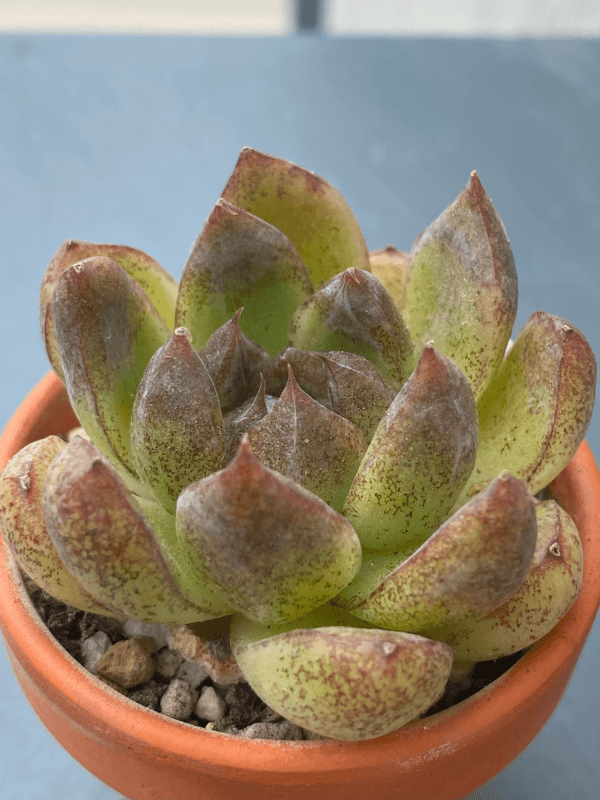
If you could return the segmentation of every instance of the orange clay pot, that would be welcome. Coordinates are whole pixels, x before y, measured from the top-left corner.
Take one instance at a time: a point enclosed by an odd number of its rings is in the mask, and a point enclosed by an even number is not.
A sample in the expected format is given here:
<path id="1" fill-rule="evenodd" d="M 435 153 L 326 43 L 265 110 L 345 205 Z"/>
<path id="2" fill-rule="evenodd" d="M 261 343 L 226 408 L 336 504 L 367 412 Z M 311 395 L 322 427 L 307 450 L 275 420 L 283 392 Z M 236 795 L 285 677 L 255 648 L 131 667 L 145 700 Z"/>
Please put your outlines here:
<path id="1" fill-rule="evenodd" d="M 70 657 L 46 630 L 28 599 L 15 564 L 0 545 L 1 624 L 12 666 L 26 696 L 47 728 L 84 767 L 131 800 L 205 800 L 267 798 L 293 800 L 368 800 L 457 800 L 484 784 L 516 758 L 544 726 L 562 696 L 600 604 L 600 474 L 586 443 L 553 485 L 553 494 L 577 522 L 585 553 L 584 583 L 579 599 L 558 626 L 535 646 L 507 673 L 479 693 L 449 709 L 375 740 L 355 743 L 328 741 L 286 742 L 244 740 L 186 725 L 141 707 L 101 684 Z M 12 419 L 0 441 L 0 469 L 24 444 L 52 433 L 62 433 L 77 424 L 63 388 L 53 374 L 48 376 L 33 390 Z"/>

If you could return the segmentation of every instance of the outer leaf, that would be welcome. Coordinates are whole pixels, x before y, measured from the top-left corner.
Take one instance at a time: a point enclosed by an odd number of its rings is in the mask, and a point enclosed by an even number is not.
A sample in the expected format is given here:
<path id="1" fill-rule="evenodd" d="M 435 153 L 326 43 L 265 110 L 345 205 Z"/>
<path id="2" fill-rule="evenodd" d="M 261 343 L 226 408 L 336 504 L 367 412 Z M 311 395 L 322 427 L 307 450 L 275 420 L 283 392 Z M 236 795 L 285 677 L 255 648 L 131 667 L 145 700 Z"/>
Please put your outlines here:
<path id="1" fill-rule="evenodd" d="M 555 627 L 577 598 L 582 582 L 583 556 L 579 537 L 574 521 L 553 501 L 546 501 L 536 506 L 538 534 L 534 556 L 524 583 L 505 603 L 484 616 L 470 617 L 435 631 L 454 649 L 458 658 L 478 661 L 499 658 L 516 652 L 531 645 Z"/>
<path id="2" fill-rule="evenodd" d="M 203 613 L 194 620 L 194 626 L 201 621 L 208 625 L 207 620 L 213 620 L 231 614 L 232 610 L 223 593 L 215 584 L 204 575 L 199 576 L 195 566 L 195 560 L 183 541 L 177 536 L 175 515 L 170 513 L 157 501 L 144 498 L 136 498 L 138 506 L 156 538 L 169 571 L 174 578 L 181 593 Z"/>
<path id="3" fill-rule="evenodd" d="M 317 629 L 298 629 L 253 642 L 239 642 L 232 631 L 234 654 L 252 688 L 272 708 L 293 722 L 322 735 L 343 740 L 364 740 L 383 735 L 400 727 L 426 711 L 442 695 L 452 666 L 453 656 L 450 648 L 440 643 L 409 634 L 378 630 L 366 630 L 350 627 L 321 627 Z"/>
<path id="4" fill-rule="evenodd" d="M 322 406 L 299 387 L 289 366 L 289 378 L 287 386 L 270 413 L 257 422 L 248 432 L 248 440 L 255 454 L 264 465 L 294 480 L 319 497 L 336 510 L 340 511 L 351 483 L 367 446 L 364 436 L 356 425 Z"/>
<path id="5" fill-rule="evenodd" d="M 80 438 L 74 438 L 53 462 L 47 474 L 43 497 L 44 515 L 50 535 L 60 557 L 78 581 L 103 602 L 118 607 L 126 616 L 148 622 L 192 622 L 206 617 L 205 612 L 185 599 L 177 587 L 167 567 L 154 533 L 139 510 L 131 493 L 127 490 L 115 471 L 94 446 Z"/>
<path id="6" fill-rule="evenodd" d="M 207 368 L 202 360 L 191 346 L 189 332 L 184 328 L 178 328 L 163 347 L 154 354 L 145 371 L 137 392 L 131 423 L 131 441 L 134 462 L 139 475 L 168 510 L 174 512 L 177 497 L 185 486 L 217 470 L 222 464 L 225 451 L 222 416 L 216 390 Z"/>
<path id="7" fill-rule="evenodd" d="M 497 376 L 479 403 L 479 442 L 476 465 L 462 498 L 471 496 L 489 482 L 500 469 L 506 469 L 528 483 L 533 495 L 547 486 L 568 463 L 577 450 L 587 431 L 595 401 L 596 363 L 594 354 L 583 334 L 564 319 L 544 312 L 535 312 L 526 323 L 508 354 Z"/>
<path id="8" fill-rule="evenodd" d="M 408 330 L 399 312 L 381 282 L 368 272 L 350 269 L 332 279 L 299 307 L 292 319 L 289 332 L 290 342 L 293 346 L 304 350 L 321 351 L 341 350 L 362 355 L 374 363 L 396 389 L 400 388 L 410 373 L 413 362 L 413 349 Z"/>
<path id="9" fill-rule="evenodd" d="M 40 295 L 40 324 L 48 355 L 55 372 L 64 382 L 64 376 L 55 339 L 51 305 L 52 295 L 58 278 L 67 267 L 93 256 L 106 256 L 117 262 L 125 271 L 145 292 L 169 328 L 173 329 L 175 308 L 178 288 L 177 283 L 163 267 L 146 253 L 128 246 L 92 243 L 73 240 L 69 240 L 63 243 L 52 259 L 43 278 Z"/>
<path id="10" fill-rule="evenodd" d="M 477 412 L 472 392 L 463 373 L 450 359 L 438 354 L 429 344 L 424 350 L 416 369 L 391 405 L 378 427 L 360 466 L 347 498 L 343 513 L 355 527 L 364 548 L 391 552 L 417 548 L 447 516 L 466 482 L 474 464 L 477 444 Z"/>
<path id="11" fill-rule="evenodd" d="M 320 499 L 297 484 L 260 464 L 245 437 L 235 459 L 223 470 L 188 487 L 180 496 L 177 506 L 177 530 L 186 547 L 195 555 L 199 575 L 205 574 L 222 589 L 234 609 L 259 622 L 267 624 L 281 622 L 299 617 L 327 601 L 353 578 L 360 566 L 360 544 L 350 524 Z"/>
<path id="12" fill-rule="evenodd" d="M 406 305 L 407 293 L 407 286 L 411 265 L 410 255 L 389 244 L 385 249 L 372 252 L 369 255 L 371 273 L 381 281 L 392 298 L 398 310 L 402 311 Z"/>
<path id="13" fill-rule="evenodd" d="M 0 475 L 0 521 L 3 535 L 21 569 L 39 586 L 60 601 L 82 610 L 105 615 L 118 615 L 118 611 L 111 606 L 100 603 L 84 589 L 67 569 L 57 553 L 45 524 L 42 505 L 42 493 L 47 470 L 54 459 L 66 446 L 65 442 L 57 436 L 50 436 L 26 446 L 10 460 Z"/>
<path id="14" fill-rule="evenodd" d="M 169 336 L 169 329 L 146 295 L 117 263 L 105 257 L 94 257 L 67 268 L 59 278 L 53 295 L 52 308 L 56 337 L 70 400 L 75 412 L 93 441 L 106 456 L 119 462 L 135 475 L 130 446 L 130 423 L 133 404 L 139 383 L 150 358 Z"/>
<path id="15" fill-rule="evenodd" d="M 500 365 L 512 330 L 517 310 L 517 278 L 511 248 L 503 225 L 474 171 L 469 182 L 461 194 L 417 239 L 411 252 L 412 265 L 407 286 L 407 298 L 403 313 L 417 351 L 430 339 L 434 342 L 436 349 L 456 361 L 470 380 L 476 399 L 480 396 Z"/>
<path id="16" fill-rule="evenodd" d="M 505 472 L 440 527 L 427 542 L 389 574 L 384 576 L 369 568 L 362 570 L 354 581 L 333 603 L 380 627 L 412 632 L 430 636 L 442 626 L 467 617 L 491 611 L 507 600 L 522 584 L 528 572 L 534 552 L 537 532 L 534 500 L 524 483 Z"/>
<path id="17" fill-rule="evenodd" d="M 204 345 L 212 333 L 227 321 L 238 308 L 245 307 L 242 326 L 247 336 L 274 355 L 287 345 L 287 331 L 294 310 L 315 291 L 310 278 L 296 249 L 286 235 L 265 221 L 220 198 L 191 250 L 180 282 L 176 318 L 177 324 L 189 328 L 196 349 Z"/>
<path id="18" fill-rule="evenodd" d="M 298 251 L 314 283 L 317 287 L 346 268 L 368 269 L 368 253 L 365 239 L 352 211 L 339 191 L 322 178 L 289 162 L 244 147 L 235 168 L 222 194 L 223 198 L 272 224 L 288 236 Z"/>

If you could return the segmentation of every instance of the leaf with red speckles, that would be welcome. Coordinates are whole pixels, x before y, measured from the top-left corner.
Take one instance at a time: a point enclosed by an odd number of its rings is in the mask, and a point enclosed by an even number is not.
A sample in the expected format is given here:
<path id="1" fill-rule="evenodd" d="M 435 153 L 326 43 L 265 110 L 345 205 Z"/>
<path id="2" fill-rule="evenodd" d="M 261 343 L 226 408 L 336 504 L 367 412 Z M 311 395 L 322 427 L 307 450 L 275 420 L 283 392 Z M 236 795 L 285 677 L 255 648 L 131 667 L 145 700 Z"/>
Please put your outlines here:
<path id="1" fill-rule="evenodd" d="M 382 283 L 367 271 L 350 269 L 333 278 L 298 308 L 291 321 L 289 332 L 290 344 L 300 349 L 311 351 L 342 351 L 361 354 L 374 363 L 397 391 L 410 374 L 413 363 L 413 349 L 408 330 L 401 315 Z"/>
<path id="2" fill-rule="evenodd" d="M 42 501 L 45 477 L 52 462 L 66 447 L 65 441 L 56 436 L 50 436 L 26 446 L 10 460 L 0 475 L 0 523 L 5 540 L 21 568 L 36 584 L 60 601 L 82 610 L 100 614 L 119 615 L 118 610 L 101 603 L 89 594 L 69 571 L 57 554 L 44 520 Z"/>
<path id="3" fill-rule="evenodd" d="M 462 496 L 463 500 L 477 492 L 504 469 L 527 482 L 533 495 L 545 488 L 569 462 L 582 442 L 590 422 L 594 405 L 596 384 L 596 359 L 589 344 L 581 332 L 564 319 L 544 312 L 536 312 L 529 319 L 519 334 L 494 380 L 478 404 L 479 418 L 479 443 L 475 467 Z"/>
<path id="4" fill-rule="evenodd" d="M 232 318 L 213 333 L 199 353 L 207 367 L 218 394 L 222 412 L 228 412 L 240 405 L 255 394 L 260 385 L 262 368 L 270 362 L 268 352 L 243 334 L 239 322 L 243 309 L 239 309 Z"/>
<path id="5" fill-rule="evenodd" d="M 225 450 L 222 416 L 216 390 L 207 368 L 190 343 L 190 336 L 185 328 L 178 328 L 163 347 L 156 352 L 148 364 L 137 391 L 131 422 L 131 443 L 134 462 L 140 477 L 167 509 L 174 513 L 176 500 L 182 489 L 192 482 L 206 476 L 221 467 Z"/>
<path id="6" fill-rule="evenodd" d="M 511 249 L 504 226 L 474 171 L 468 184 L 456 199 L 416 240 L 411 251 L 411 266 L 406 290 L 407 296 L 403 314 L 418 352 L 430 339 L 439 352 L 452 358 L 466 373 L 477 399 L 489 383 L 501 363 L 517 312 L 517 277 Z"/>
<path id="7" fill-rule="evenodd" d="M 253 453 L 245 436 L 234 460 L 224 469 L 188 487 L 180 495 L 177 506 L 177 529 L 180 540 L 197 572 L 200 581 L 205 575 L 220 587 L 234 609 L 259 622 L 272 623 L 296 618 L 321 605 L 340 591 L 356 574 L 360 565 L 361 551 L 358 539 L 351 525 L 322 500 L 293 481 L 262 465 Z"/>
<path id="8" fill-rule="evenodd" d="M 238 308 L 245 307 L 242 325 L 245 334 L 274 355 L 286 346 L 289 322 L 296 308 L 314 292 L 313 284 L 299 254 L 287 236 L 271 224 L 220 198 L 205 224 L 192 249 L 181 278 L 177 303 L 176 324 L 189 328 L 196 349 L 200 349 L 215 330 L 225 323 Z"/>
<path id="9" fill-rule="evenodd" d="M 320 176 L 285 160 L 245 147 L 222 194 L 224 199 L 273 225 L 289 237 L 299 253 L 316 287 L 346 268 L 368 269 L 368 253 L 364 236 L 352 211 L 339 191 Z"/>
<path id="10" fill-rule="evenodd" d="M 191 622 L 220 615 L 230 610 L 217 591 L 206 590 L 203 607 L 193 604 L 183 596 L 169 570 L 156 536 L 133 497 L 109 463 L 92 444 L 76 437 L 65 448 L 48 469 L 43 496 L 44 516 L 53 543 L 61 559 L 79 582 L 103 602 L 118 607 L 126 616 L 146 622 L 177 623 Z"/>
<path id="11" fill-rule="evenodd" d="M 142 290 L 115 261 L 103 256 L 87 259 L 67 268 L 58 279 L 52 298 L 52 311 L 55 333 L 70 400 L 74 410 L 89 436 L 101 451 L 118 466 L 135 476 L 130 443 L 130 422 L 134 399 L 144 371 L 153 354 L 169 337 L 170 329 Z"/>
<path id="12" fill-rule="evenodd" d="M 294 480 L 322 499 L 336 511 L 340 511 L 361 459 L 367 447 L 367 443 L 360 429 L 351 422 L 321 405 L 302 390 L 296 382 L 290 366 L 287 386 L 270 412 L 248 430 L 248 440 L 255 454 L 264 465 Z"/>
<path id="13" fill-rule="evenodd" d="M 327 385 L 329 404 L 333 411 L 357 425 L 363 432 L 367 443 L 371 440 L 379 423 L 395 398 L 396 392 L 377 367 L 367 359 L 357 354 L 335 351 L 319 354 L 325 364 L 327 372 Z"/>
<path id="14" fill-rule="evenodd" d="M 475 462 L 477 439 L 477 413 L 472 391 L 466 378 L 456 364 L 427 345 L 417 367 L 393 402 L 376 430 L 348 494 L 343 512 L 355 528 L 364 548 L 389 552 L 416 549 L 448 515 L 467 480 Z"/>
<path id="15" fill-rule="evenodd" d="M 410 255 L 389 244 L 387 247 L 369 254 L 370 268 L 371 273 L 380 280 L 393 300 L 398 310 L 402 311 L 406 305 L 407 295 L 407 286 L 411 265 Z"/>
<path id="16" fill-rule="evenodd" d="M 484 616 L 469 617 L 455 624 L 435 629 L 431 635 L 439 636 L 452 647 L 458 658 L 476 661 L 500 658 L 530 646 L 555 627 L 576 600 L 582 584 L 583 556 L 580 539 L 574 521 L 553 501 L 544 501 L 536 506 L 538 534 L 535 551 L 529 571 L 522 586 L 503 604 Z"/>
<path id="17" fill-rule="evenodd" d="M 528 572 L 534 552 L 537 532 L 534 500 L 525 483 L 504 472 L 484 490 L 448 520 L 415 552 L 390 571 L 391 556 L 374 558 L 365 553 L 362 570 L 354 581 L 331 602 L 380 627 L 416 633 L 434 638 L 440 626 L 490 611 L 504 602 L 521 586 Z"/>
<path id="18" fill-rule="evenodd" d="M 354 741 L 371 739 L 393 731 L 422 714 L 440 698 L 444 691 L 452 667 L 453 653 L 447 645 L 407 633 L 336 626 L 297 629 L 265 638 L 245 624 L 243 619 L 235 616 L 231 631 L 231 638 L 234 654 L 252 688 L 269 706 L 289 720 L 309 730 L 331 738 Z"/>
<path id="19" fill-rule="evenodd" d="M 94 256 L 105 256 L 116 262 L 144 291 L 169 328 L 173 328 L 178 285 L 172 276 L 157 262 L 144 252 L 128 246 L 108 244 L 102 244 L 73 240 L 64 242 L 53 257 L 43 277 L 40 294 L 40 322 L 48 356 L 55 372 L 64 382 L 64 375 L 55 339 L 52 315 L 52 295 L 59 277 L 69 266 Z"/>

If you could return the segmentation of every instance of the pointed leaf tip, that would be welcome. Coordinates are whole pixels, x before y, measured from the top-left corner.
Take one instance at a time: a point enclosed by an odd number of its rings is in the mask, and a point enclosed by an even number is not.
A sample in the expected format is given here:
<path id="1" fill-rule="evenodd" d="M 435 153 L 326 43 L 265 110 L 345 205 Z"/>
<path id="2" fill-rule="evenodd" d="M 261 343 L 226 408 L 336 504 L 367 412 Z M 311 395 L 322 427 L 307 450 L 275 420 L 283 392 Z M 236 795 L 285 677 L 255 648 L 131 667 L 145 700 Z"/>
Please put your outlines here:
<path id="1" fill-rule="evenodd" d="M 368 253 L 364 236 L 350 208 L 340 192 L 320 176 L 285 160 L 262 153 L 250 148 L 243 148 L 234 170 L 222 194 L 225 199 L 273 225 L 289 237 L 298 251 L 316 288 L 348 266 L 368 269 Z"/>
<path id="2" fill-rule="evenodd" d="M 213 331 L 225 323 L 233 311 L 243 303 L 249 309 L 241 325 L 248 336 L 274 355 L 285 346 L 287 329 L 293 312 L 315 290 L 302 259 L 286 235 L 269 223 L 221 198 L 216 204 L 193 246 L 181 278 L 177 303 L 176 322 L 188 326 L 198 349 L 206 342 Z"/>
<path id="3" fill-rule="evenodd" d="M 177 506 L 177 526 L 180 539 L 184 542 L 200 574 L 206 574 L 222 589 L 232 606 L 250 618 L 266 624 L 293 619 L 326 602 L 354 577 L 360 562 L 360 544 L 349 523 L 315 495 L 260 463 L 246 434 L 242 439 L 236 456 L 226 468 L 188 487 L 180 495 Z"/>

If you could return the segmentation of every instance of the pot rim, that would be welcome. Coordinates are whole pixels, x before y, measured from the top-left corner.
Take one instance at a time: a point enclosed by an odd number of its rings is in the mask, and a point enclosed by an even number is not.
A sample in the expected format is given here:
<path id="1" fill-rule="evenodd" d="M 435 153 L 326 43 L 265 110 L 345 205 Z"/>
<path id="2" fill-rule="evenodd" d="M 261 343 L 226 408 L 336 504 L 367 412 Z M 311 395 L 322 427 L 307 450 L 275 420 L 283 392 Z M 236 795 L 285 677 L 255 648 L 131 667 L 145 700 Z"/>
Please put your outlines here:
<path id="1" fill-rule="evenodd" d="M 9 647 L 24 652 L 48 682 L 74 706 L 85 705 L 98 730 L 115 729 L 115 719 L 121 719 L 114 735 L 116 747 L 129 747 L 132 740 L 152 752 L 160 751 L 171 762 L 207 764 L 224 770 L 277 773 L 336 772 L 336 753 L 351 761 L 356 770 L 376 766 L 384 758 L 408 764 L 428 761 L 460 739 L 475 739 L 497 721 L 517 714 L 556 673 L 573 668 L 600 605 L 600 546 L 589 533 L 581 535 L 584 552 L 584 580 L 578 600 L 553 630 L 537 643 L 506 673 L 480 692 L 448 709 L 413 723 L 377 739 L 357 742 L 344 742 L 329 740 L 295 741 L 246 740 L 184 724 L 142 707 L 103 684 L 69 655 L 47 630 L 28 597 L 17 566 L 4 541 L 0 549 L 0 595 L 3 599 L 0 622 Z M 46 426 L 55 406 L 64 403 L 65 389 L 52 371 L 33 389 L 13 415 L 0 439 L 0 467 L 28 441 L 38 438 L 37 430 Z M 600 475 L 589 446 L 584 441 L 575 456 L 551 487 L 557 500 L 570 497 L 578 512 L 573 515 L 580 531 L 600 529 Z M 348 761 L 341 767 L 346 773 Z"/>

